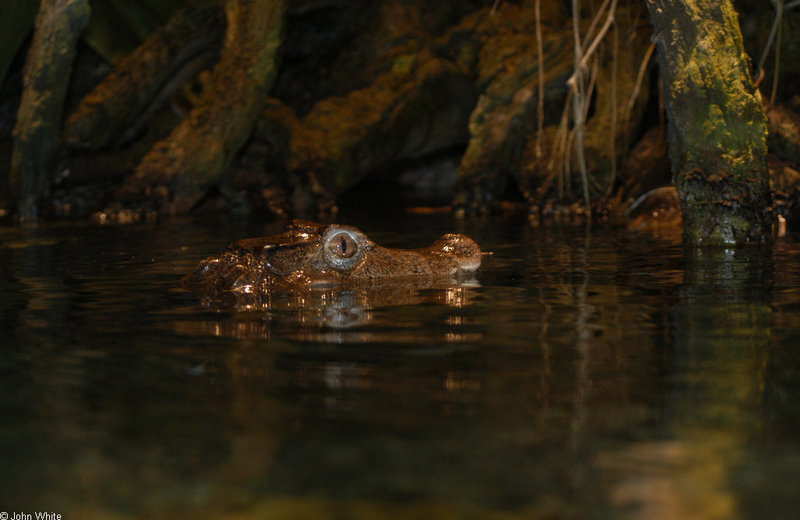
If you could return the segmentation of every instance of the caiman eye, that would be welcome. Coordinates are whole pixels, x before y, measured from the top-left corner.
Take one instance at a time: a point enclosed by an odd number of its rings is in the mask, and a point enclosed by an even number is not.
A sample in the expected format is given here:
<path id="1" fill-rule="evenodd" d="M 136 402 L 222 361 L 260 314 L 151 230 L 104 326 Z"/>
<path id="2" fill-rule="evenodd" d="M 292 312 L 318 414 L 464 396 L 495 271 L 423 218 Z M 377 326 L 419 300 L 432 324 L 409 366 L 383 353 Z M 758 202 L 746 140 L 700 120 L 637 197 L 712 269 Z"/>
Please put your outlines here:
<path id="1" fill-rule="evenodd" d="M 357 244 L 349 234 L 342 232 L 331 238 L 327 246 L 329 250 L 335 257 L 342 258 L 350 258 L 354 256 L 357 250 Z"/>
<path id="2" fill-rule="evenodd" d="M 322 250 L 324 261 L 329 267 L 341 272 L 349 272 L 361 265 L 370 246 L 370 242 L 364 234 L 355 228 L 341 225 L 330 225 L 323 235 L 323 243 Z"/>

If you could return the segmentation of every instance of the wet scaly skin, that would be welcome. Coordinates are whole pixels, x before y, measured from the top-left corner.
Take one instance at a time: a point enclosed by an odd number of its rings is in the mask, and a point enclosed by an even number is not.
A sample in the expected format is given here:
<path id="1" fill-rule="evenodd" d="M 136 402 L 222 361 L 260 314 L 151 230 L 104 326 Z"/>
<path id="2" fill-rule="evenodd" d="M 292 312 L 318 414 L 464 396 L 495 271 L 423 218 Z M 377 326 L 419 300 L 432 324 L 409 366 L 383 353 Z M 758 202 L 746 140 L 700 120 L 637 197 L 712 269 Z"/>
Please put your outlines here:
<path id="1" fill-rule="evenodd" d="M 425 288 L 436 286 L 442 281 L 452 283 L 472 276 L 481 264 L 481 250 L 471 238 L 458 234 L 446 234 L 428 247 L 410 250 L 384 248 L 374 243 L 361 231 L 353 227 L 342 225 L 324 225 L 312 222 L 296 220 L 292 222 L 284 233 L 275 236 L 245 239 L 232 244 L 219 255 L 204 259 L 183 281 L 184 287 L 197 294 L 207 303 L 238 307 L 269 306 L 279 295 L 324 288 L 365 288 L 384 285 Z"/>

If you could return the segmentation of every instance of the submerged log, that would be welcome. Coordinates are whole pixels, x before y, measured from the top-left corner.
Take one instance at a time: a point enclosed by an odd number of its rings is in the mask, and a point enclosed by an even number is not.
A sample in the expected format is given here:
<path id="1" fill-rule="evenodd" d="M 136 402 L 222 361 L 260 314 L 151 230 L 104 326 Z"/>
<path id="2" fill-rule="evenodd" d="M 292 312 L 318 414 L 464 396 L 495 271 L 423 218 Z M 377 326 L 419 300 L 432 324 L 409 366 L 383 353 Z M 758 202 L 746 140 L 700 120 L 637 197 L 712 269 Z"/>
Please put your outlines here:
<path id="1" fill-rule="evenodd" d="M 209 83 L 205 86 L 199 103 L 166 139 L 156 144 L 143 159 L 132 176 L 126 180 L 118 195 L 124 201 L 136 203 L 149 198 L 161 212 L 174 214 L 187 213 L 228 168 L 233 158 L 249 136 L 276 75 L 277 52 L 282 40 L 282 30 L 285 6 L 283 1 L 259 0 L 226 0 L 225 7 L 227 28 L 219 62 L 213 69 Z"/>
<path id="2" fill-rule="evenodd" d="M 648 0 L 647 4 L 656 32 L 654 36 L 665 93 L 665 102 L 669 127 L 669 153 L 682 207 L 685 243 L 693 245 L 732 245 L 769 242 L 771 236 L 769 180 L 766 159 L 766 121 L 759 97 L 752 84 L 737 18 L 730 1 L 686 0 L 680 1 Z"/>
<path id="3" fill-rule="evenodd" d="M 90 10 L 88 0 L 42 0 L 35 24 L 35 31 L 25 68 L 23 93 L 14 134 L 14 147 L 9 181 L 11 197 L 17 197 L 16 210 L 19 218 L 24 221 L 36 221 L 39 216 L 40 207 L 48 198 L 58 156 L 61 117 L 68 84 L 64 79 L 70 76 L 78 39 L 82 30 L 88 25 Z"/>

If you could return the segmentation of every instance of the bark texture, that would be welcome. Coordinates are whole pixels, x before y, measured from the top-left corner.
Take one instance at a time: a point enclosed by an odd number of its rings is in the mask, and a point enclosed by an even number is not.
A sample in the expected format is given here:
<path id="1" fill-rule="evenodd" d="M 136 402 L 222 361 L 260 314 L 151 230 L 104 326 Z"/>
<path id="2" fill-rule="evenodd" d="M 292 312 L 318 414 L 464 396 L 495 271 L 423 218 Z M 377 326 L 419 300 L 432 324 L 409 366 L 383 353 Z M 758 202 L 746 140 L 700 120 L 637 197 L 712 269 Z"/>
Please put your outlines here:
<path id="1" fill-rule="evenodd" d="M 70 75 L 80 33 L 88 25 L 90 12 L 88 0 L 42 0 L 35 24 L 35 32 L 25 67 L 23 92 L 14 133 L 14 147 L 9 181 L 11 197 L 16 197 L 16 213 L 22 221 L 37 221 L 40 205 L 48 198 L 58 154 L 61 117 Z"/>
<path id="2" fill-rule="evenodd" d="M 119 194 L 121 200 L 138 201 L 144 198 L 154 200 L 160 212 L 172 214 L 187 213 L 203 196 L 225 171 L 250 134 L 260 111 L 263 107 L 277 72 L 277 52 L 282 40 L 282 31 L 285 6 L 283 1 L 261 0 L 228 0 L 224 3 L 227 26 L 219 62 L 212 71 L 209 83 L 204 89 L 200 102 L 166 139 L 156 144 L 143 159 L 132 176 L 126 181 Z"/>
<path id="3" fill-rule="evenodd" d="M 196 58 L 209 53 L 222 38 L 225 25 L 222 5 L 216 2 L 199 2 L 176 14 L 168 24 L 154 32 L 135 52 L 119 61 L 107 78 L 90 92 L 73 112 L 65 124 L 63 136 L 67 145 L 74 148 L 98 149 L 125 139 L 124 132 L 136 134 L 137 120 L 147 121 L 148 111 L 161 107 L 156 98 L 166 98 L 185 82 L 184 70 L 192 71 L 194 64 L 199 61 L 202 67 L 204 60 Z"/>
<path id="4" fill-rule="evenodd" d="M 344 96 L 335 96 L 319 102 L 299 123 L 292 135 L 288 168 L 298 177 L 307 179 L 309 193 L 320 192 L 313 184 L 319 184 L 324 190 L 316 195 L 341 193 L 363 178 L 367 172 L 387 167 L 394 161 L 416 157 L 457 145 L 467 138 L 461 130 L 466 127 L 465 113 L 474 101 L 471 89 L 465 77 L 449 62 L 436 58 L 427 51 L 407 56 L 407 68 L 396 67 L 379 77 L 368 88 L 355 90 Z M 310 204 L 295 200 L 295 209 L 307 209 Z M 323 195 L 316 204 L 327 210 Z"/>
<path id="5" fill-rule="evenodd" d="M 766 151 L 767 125 L 760 98 L 752 84 L 737 17 L 730 0 L 648 0 L 664 90 L 669 129 L 669 152 L 683 212 L 684 242 L 690 245 L 732 245 L 767 242 L 771 239 L 770 198 Z"/>

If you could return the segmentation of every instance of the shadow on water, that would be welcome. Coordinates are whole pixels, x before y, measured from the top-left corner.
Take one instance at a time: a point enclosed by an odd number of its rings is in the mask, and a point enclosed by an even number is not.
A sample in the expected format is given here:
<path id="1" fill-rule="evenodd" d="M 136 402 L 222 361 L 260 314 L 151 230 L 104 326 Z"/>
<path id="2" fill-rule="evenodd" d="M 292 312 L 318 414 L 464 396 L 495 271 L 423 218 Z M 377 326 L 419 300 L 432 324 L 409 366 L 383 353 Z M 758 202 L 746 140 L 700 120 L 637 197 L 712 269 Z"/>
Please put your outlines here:
<path id="1" fill-rule="evenodd" d="M 791 518 L 798 505 L 800 356 L 794 348 L 800 338 L 800 247 L 780 242 L 773 251 L 748 250 L 684 252 L 680 247 L 612 231 L 533 227 L 521 222 L 488 219 L 456 224 L 446 214 L 375 223 L 352 220 L 376 242 L 393 247 L 417 247 L 451 231 L 467 233 L 489 252 L 476 283 L 372 295 L 357 291 L 321 292 L 312 305 L 254 311 L 207 310 L 177 284 L 198 260 L 242 237 L 275 233 L 273 227 L 231 223 L 102 228 L 73 226 L 0 231 L 1 326 L 0 469 L 5 477 L 0 494 L 0 511 L 52 511 L 73 518 Z"/>

